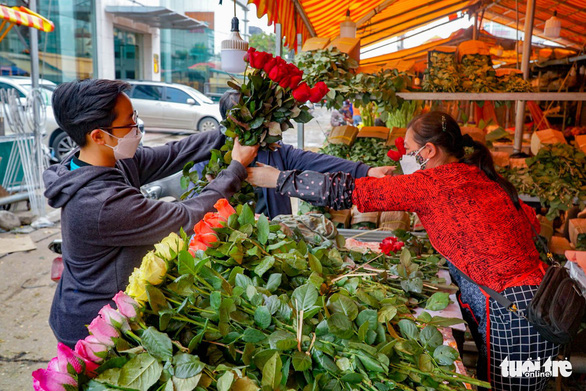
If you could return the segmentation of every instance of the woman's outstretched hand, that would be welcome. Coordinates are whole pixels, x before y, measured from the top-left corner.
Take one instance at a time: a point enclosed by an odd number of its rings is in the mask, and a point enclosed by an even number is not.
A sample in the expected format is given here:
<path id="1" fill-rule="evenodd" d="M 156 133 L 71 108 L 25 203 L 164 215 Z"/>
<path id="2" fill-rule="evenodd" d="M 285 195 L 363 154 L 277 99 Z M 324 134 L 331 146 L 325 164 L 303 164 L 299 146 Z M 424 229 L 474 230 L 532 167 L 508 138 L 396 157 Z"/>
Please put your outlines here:
<path id="1" fill-rule="evenodd" d="M 247 170 L 248 176 L 246 180 L 248 182 L 252 185 L 257 187 L 268 188 L 275 188 L 277 184 L 277 180 L 281 171 L 274 167 L 257 162 L 255 167 L 248 167 Z"/>
<path id="2" fill-rule="evenodd" d="M 381 178 L 387 175 L 392 175 L 397 167 L 391 166 L 384 166 L 382 167 L 373 167 L 368 170 L 368 172 L 367 176 L 372 177 Z"/>

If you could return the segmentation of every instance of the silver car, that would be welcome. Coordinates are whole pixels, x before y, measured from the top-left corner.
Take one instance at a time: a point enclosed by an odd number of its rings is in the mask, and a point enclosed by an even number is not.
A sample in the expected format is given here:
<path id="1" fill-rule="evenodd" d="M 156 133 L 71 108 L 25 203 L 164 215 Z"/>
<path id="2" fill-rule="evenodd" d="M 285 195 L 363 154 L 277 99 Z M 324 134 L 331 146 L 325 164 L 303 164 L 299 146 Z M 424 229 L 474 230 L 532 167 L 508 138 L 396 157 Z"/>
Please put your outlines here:
<path id="1" fill-rule="evenodd" d="M 198 90 L 182 84 L 146 81 L 140 81 L 128 80 L 132 87 L 129 95 L 134 107 L 143 121 L 147 130 L 196 131 L 206 131 L 218 129 L 221 118 L 218 104 L 214 102 Z"/>

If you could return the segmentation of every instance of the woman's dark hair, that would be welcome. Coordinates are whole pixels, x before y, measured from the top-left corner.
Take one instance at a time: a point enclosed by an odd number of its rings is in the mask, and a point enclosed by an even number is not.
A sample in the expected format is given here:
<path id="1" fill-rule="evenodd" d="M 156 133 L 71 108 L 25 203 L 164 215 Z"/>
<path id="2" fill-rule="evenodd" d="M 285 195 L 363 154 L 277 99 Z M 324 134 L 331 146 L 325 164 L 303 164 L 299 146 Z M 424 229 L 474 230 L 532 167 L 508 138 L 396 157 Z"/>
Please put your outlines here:
<path id="1" fill-rule="evenodd" d="M 491 154 L 487 147 L 481 143 L 474 140 L 468 135 L 462 135 L 461 129 L 457 123 L 449 114 L 439 111 L 433 111 L 414 118 L 406 127 L 412 129 L 415 142 L 420 146 L 430 143 L 442 149 L 448 154 L 457 158 L 463 163 L 479 167 L 489 178 L 499 184 L 502 189 L 508 194 L 516 208 L 519 209 L 520 205 L 517 191 L 513 185 L 496 172 Z M 466 154 L 465 146 L 473 149 L 472 153 Z"/>
<path id="2" fill-rule="evenodd" d="M 232 107 L 238 104 L 240 97 L 240 93 L 234 89 L 230 89 L 225 92 L 222 96 L 219 102 L 219 108 L 222 119 L 225 120 L 228 113 Z"/>
<path id="3" fill-rule="evenodd" d="M 114 109 L 118 95 L 130 88 L 130 84 L 122 81 L 101 79 L 88 79 L 63 83 L 56 88 L 53 94 L 52 103 L 55 118 L 59 126 L 82 148 L 86 143 L 86 134 L 97 128 L 111 126 L 117 115 Z"/>

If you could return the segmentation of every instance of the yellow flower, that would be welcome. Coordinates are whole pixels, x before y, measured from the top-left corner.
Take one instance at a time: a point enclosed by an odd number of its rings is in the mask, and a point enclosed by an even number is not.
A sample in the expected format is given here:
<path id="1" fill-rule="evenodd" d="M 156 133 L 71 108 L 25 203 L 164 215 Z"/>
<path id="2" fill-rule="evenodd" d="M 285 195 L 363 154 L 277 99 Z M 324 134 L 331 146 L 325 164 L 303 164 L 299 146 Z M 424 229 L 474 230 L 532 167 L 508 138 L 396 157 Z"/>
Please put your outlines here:
<path id="1" fill-rule="evenodd" d="M 142 271 L 135 267 L 133 272 L 129 278 L 129 284 L 126 289 L 126 293 L 137 301 L 139 302 L 143 302 L 147 301 L 148 297 L 146 291 L 146 282 L 142 275 Z"/>
<path id="2" fill-rule="evenodd" d="M 165 238 L 159 243 L 155 245 L 156 253 L 165 260 L 170 261 L 174 259 L 180 251 L 184 249 L 185 242 L 175 233 L 171 233 L 170 235 Z"/>
<path id="3" fill-rule="evenodd" d="M 153 285 L 157 285 L 162 282 L 167 271 L 167 265 L 166 261 L 162 259 L 155 255 L 154 251 L 150 251 L 152 252 L 147 253 L 143 259 L 142 263 L 140 267 L 140 271 L 144 279 Z"/>

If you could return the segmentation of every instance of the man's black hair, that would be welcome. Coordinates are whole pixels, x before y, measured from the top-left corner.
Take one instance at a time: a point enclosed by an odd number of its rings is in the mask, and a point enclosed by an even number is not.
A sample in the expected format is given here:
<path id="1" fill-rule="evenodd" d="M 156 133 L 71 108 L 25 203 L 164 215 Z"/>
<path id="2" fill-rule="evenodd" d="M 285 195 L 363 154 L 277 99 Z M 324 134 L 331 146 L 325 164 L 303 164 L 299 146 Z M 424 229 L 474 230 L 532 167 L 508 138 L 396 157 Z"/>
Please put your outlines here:
<path id="1" fill-rule="evenodd" d="M 240 97 L 240 93 L 233 89 L 229 89 L 223 94 L 219 102 L 219 108 L 222 119 L 226 119 L 227 114 L 232 108 L 234 106 L 239 102 Z"/>
<path id="2" fill-rule="evenodd" d="M 52 104 L 55 118 L 59 126 L 82 148 L 86 143 L 86 134 L 97 128 L 111 126 L 117 115 L 114 109 L 117 97 L 123 92 L 130 89 L 130 84 L 124 81 L 100 79 L 86 79 L 67 82 L 60 85 L 55 89 L 52 99 Z"/>

